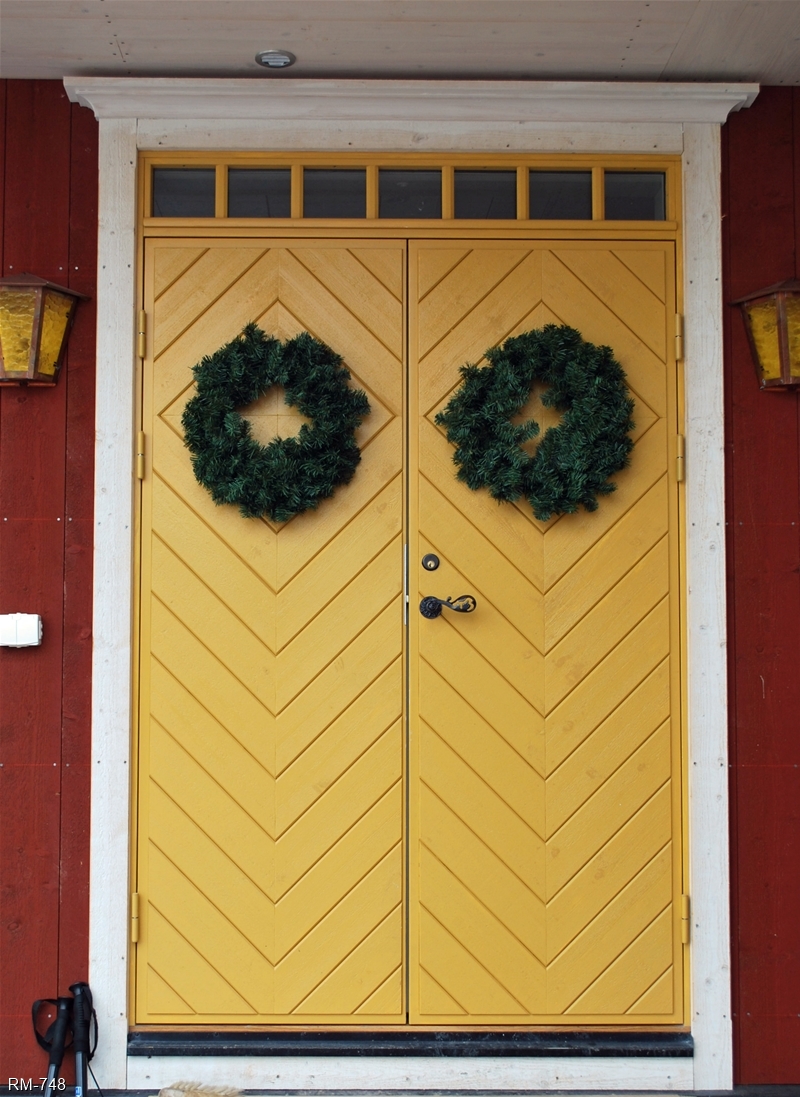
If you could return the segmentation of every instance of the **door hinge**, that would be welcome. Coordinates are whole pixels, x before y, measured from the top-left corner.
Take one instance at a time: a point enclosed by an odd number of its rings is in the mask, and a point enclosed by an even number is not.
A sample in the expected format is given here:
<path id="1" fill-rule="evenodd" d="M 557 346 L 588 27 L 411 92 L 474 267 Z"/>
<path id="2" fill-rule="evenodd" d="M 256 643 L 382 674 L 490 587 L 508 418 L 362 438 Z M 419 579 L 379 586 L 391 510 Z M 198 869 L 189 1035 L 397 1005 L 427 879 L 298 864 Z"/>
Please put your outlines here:
<path id="1" fill-rule="evenodd" d="M 681 897 L 681 943 L 688 944 L 690 940 L 690 896 L 684 893 Z"/>
<path id="2" fill-rule="evenodd" d="M 146 356 L 147 317 L 146 311 L 140 310 L 138 316 L 137 341 L 137 354 L 140 359 L 144 359 Z"/>
<path id="3" fill-rule="evenodd" d="M 136 464 L 136 475 L 139 480 L 145 479 L 145 431 L 139 431 L 137 437 Z"/>
<path id="4" fill-rule="evenodd" d="M 131 942 L 135 944 L 139 942 L 139 893 L 131 893 Z"/>
<path id="5" fill-rule="evenodd" d="M 685 477 L 685 436 L 678 434 L 676 440 L 676 479 L 679 483 L 684 481 Z"/>
<path id="6" fill-rule="evenodd" d="M 680 314 L 675 314 L 675 353 L 676 361 L 681 361 L 684 355 L 683 344 L 683 316 Z"/>

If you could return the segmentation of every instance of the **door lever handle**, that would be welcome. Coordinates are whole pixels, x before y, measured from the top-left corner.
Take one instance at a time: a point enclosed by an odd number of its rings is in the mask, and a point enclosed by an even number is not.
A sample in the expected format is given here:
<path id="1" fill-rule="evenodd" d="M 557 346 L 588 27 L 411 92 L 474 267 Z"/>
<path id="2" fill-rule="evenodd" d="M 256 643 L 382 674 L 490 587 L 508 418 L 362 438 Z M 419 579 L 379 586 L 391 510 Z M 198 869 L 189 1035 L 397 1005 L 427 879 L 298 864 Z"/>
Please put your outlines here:
<path id="1" fill-rule="evenodd" d="M 427 596 L 420 601 L 420 614 L 427 619 L 434 619 L 441 615 L 443 606 L 457 613 L 469 613 L 475 611 L 477 604 L 476 599 L 470 595 L 463 595 L 453 599 L 441 599 L 434 596 Z"/>

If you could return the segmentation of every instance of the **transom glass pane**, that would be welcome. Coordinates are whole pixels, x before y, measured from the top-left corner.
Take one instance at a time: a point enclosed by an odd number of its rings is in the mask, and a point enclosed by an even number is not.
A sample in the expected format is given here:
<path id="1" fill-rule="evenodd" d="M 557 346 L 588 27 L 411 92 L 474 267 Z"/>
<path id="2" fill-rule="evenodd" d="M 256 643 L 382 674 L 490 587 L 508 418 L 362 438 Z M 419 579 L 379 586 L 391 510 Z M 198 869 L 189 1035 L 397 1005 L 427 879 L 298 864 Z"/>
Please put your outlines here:
<path id="1" fill-rule="evenodd" d="M 231 168 L 228 172 L 228 217 L 278 217 L 287 218 L 291 216 L 291 169 L 247 169 Z"/>
<path id="2" fill-rule="evenodd" d="M 364 218 L 366 214 L 366 171 L 362 169 L 353 170 L 333 169 L 303 169 L 304 195 L 303 215 L 308 218 Z"/>
<path id="3" fill-rule="evenodd" d="M 535 220 L 575 220 L 592 219 L 592 173 L 573 171 L 533 171 L 529 172 L 529 218 Z"/>
<path id="4" fill-rule="evenodd" d="M 456 170 L 454 174 L 455 180 L 455 217 L 461 219 L 516 219 L 516 183 L 517 177 L 515 171 L 465 170 Z"/>
<path id="5" fill-rule="evenodd" d="M 442 218 L 441 186 L 441 170 L 408 170 L 380 169 L 379 174 L 379 217 L 384 218 Z"/>
<path id="6" fill-rule="evenodd" d="M 215 213 L 215 187 L 216 173 L 214 168 L 154 168 L 152 177 L 153 187 L 153 203 L 152 216 L 157 217 L 213 217 Z"/>
<path id="7" fill-rule="evenodd" d="M 608 172 L 604 173 L 605 187 L 605 219 L 610 220 L 665 220 L 665 173 L 627 172 Z"/>

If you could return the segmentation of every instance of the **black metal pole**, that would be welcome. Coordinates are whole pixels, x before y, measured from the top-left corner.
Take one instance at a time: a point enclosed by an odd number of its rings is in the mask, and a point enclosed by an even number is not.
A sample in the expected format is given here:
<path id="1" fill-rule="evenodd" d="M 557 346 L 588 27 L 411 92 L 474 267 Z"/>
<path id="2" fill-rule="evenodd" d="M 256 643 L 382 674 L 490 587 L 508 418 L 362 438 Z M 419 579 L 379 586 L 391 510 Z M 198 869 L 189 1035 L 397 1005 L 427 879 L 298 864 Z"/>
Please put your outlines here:
<path id="1" fill-rule="evenodd" d="M 55 1084 L 63 1061 L 66 1040 L 70 1027 L 73 1003 L 73 999 L 65 997 L 59 997 L 56 1001 L 56 1016 L 47 1033 L 45 1046 L 49 1045 L 49 1062 L 45 1092 L 48 1096 L 53 1093 L 56 1088 Z"/>
<path id="2" fill-rule="evenodd" d="M 90 1057 L 90 1025 L 93 1009 L 92 995 L 88 984 L 80 982 L 69 987 L 74 999 L 72 1013 L 73 1046 L 75 1058 L 75 1097 L 86 1097 L 88 1089 L 88 1064 Z"/>

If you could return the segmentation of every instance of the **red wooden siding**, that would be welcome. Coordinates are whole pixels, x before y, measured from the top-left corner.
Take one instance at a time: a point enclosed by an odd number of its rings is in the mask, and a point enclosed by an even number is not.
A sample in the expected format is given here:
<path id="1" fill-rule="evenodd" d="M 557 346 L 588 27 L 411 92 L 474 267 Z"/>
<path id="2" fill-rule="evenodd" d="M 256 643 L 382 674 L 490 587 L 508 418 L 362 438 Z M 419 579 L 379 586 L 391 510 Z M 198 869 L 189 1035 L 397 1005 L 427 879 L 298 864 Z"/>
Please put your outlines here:
<path id="1" fill-rule="evenodd" d="M 738 308 L 725 307 L 731 750 L 733 960 L 736 1079 L 740 1084 L 800 1083 L 800 404 L 795 394 L 760 393 Z M 723 131 L 724 239 L 724 301 L 800 273 L 800 88 L 764 88 L 752 108 L 733 115 Z"/>
<path id="2" fill-rule="evenodd" d="M 58 81 L 4 81 L 0 83 L 2 274 L 28 271 L 81 290 L 92 298 L 79 307 L 64 371 L 55 389 L 9 387 L 0 390 L 0 612 L 37 612 L 43 616 L 44 640 L 40 649 L 0 650 L 0 1078 L 41 1075 L 47 1060 L 33 1039 L 30 1022 L 31 1000 L 66 993 L 69 984 L 87 976 L 93 479 L 97 154 L 97 127 L 91 112 L 71 105 Z"/>

